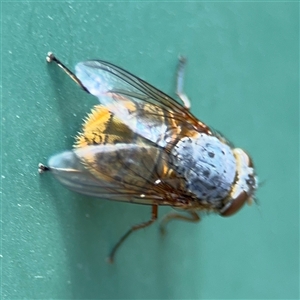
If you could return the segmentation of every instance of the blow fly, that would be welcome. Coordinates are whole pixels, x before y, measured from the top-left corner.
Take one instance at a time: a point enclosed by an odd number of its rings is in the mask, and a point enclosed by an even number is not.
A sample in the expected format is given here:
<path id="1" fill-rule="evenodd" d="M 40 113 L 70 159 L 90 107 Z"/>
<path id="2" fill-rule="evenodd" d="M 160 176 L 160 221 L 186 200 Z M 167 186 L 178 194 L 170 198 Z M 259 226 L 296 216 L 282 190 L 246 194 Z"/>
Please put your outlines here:
<path id="1" fill-rule="evenodd" d="M 150 225 L 157 219 L 159 205 L 171 206 L 187 213 L 168 213 L 162 220 L 161 229 L 169 220 L 176 219 L 191 221 L 199 221 L 198 211 L 214 212 L 224 216 L 230 216 L 237 212 L 246 202 L 251 203 L 257 184 L 253 163 L 249 155 L 242 149 L 233 147 L 225 138 L 197 119 L 190 111 L 190 101 L 183 91 L 184 58 L 180 58 L 177 77 L 177 93 L 183 105 L 146 82 L 121 68 L 102 60 L 91 60 L 78 63 L 75 68 L 75 74 L 71 71 L 51 53 L 48 53 L 47 62 L 54 62 L 68 74 L 83 90 L 97 97 L 100 103 L 93 108 L 83 123 L 81 131 L 76 137 L 73 149 L 53 156 L 49 159 L 47 166 L 39 164 L 39 172 L 50 171 L 63 185 L 72 190 L 86 195 L 119 201 L 152 205 L 152 214 L 150 220 L 132 227 L 122 236 L 109 255 L 112 262 L 117 249 L 132 232 Z"/>

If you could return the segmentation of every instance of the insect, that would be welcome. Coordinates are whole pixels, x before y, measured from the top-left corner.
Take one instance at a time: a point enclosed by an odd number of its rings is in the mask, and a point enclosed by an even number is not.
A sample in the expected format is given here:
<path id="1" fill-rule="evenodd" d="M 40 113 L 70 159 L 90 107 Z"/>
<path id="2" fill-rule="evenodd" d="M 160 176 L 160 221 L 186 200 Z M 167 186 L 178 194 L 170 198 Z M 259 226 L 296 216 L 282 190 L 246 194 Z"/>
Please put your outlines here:
<path id="1" fill-rule="evenodd" d="M 47 58 L 47 62 L 54 62 L 68 74 L 83 90 L 97 97 L 101 104 L 95 106 L 85 120 L 81 131 L 76 138 L 75 144 L 72 150 L 60 153 L 50 158 L 47 166 L 39 164 L 39 172 L 50 171 L 63 185 L 72 190 L 86 195 L 127 202 L 152 205 L 152 212 L 150 220 L 132 227 L 123 235 L 113 248 L 109 256 L 110 261 L 113 261 L 116 251 L 132 232 L 150 225 L 158 218 L 158 206 L 165 205 L 182 210 L 186 214 L 176 213 L 168 214 L 163 218 L 161 228 L 171 219 L 178 219 L 196 222 L 200 220 L 198 212 L 202 211 L 218 213 L 223 216 L 229 216 L 235 213 L 247 202 L 251 203 L 257 186 L 257 179 L 251 158 L 244 150 L 232 147 L 225 138 L 197 119 L 189 110 L 190 103 L 183 91 L 183 82 L 185 59 L 180 58 L 177 79 L 177 94 L 184 104 L 181 104 L 143 80 L 112 64 L 101 60 L 93 60 L 77 63 L 74 74 L 49 51 Z"/>

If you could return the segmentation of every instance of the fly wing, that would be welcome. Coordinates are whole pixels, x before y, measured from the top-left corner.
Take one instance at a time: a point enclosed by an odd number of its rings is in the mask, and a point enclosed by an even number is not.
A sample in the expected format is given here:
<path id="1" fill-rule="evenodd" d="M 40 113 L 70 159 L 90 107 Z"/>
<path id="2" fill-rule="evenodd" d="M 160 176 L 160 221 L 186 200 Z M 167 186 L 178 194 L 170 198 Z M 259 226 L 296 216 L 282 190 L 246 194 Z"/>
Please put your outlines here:
<path id="1" fill-rule="evenodd" d="M 178 192 L 170 184 L 166 185 L 162 185 L 160 180 L 166 161 L 165 153 L 161 148 L 150 146 L 139 146 L 135 144 L 125 144 L 121 143 L 114 145 L 102 145 L 88 146 L 61 153 L 50 158 L 48 164 L 50 169 L 56 178 L 64 185 L 71 190 L 84 194 L 114 200 L 134 202 L 144 204 L 172 205 L 170 198 L 170 191 Z"/>
<path id="2" fill-rule="evenodd" d="M 200 122 L 185 108 L 178 103 L 173 99 L 141 79 L 114 65 L 101 60 L 93 60 L 80 63 L 76 65 L 76 75 L 89 92 L 98 98 L 101 103 L 121 120 L 126 125 L 134 132 L 159 145 L 165 147 L 167 143 L 168 137 L 182 134 L 183 129 L 186 132 L 195 129 L 201 132 L 209 132 L 208 126 Z"/>

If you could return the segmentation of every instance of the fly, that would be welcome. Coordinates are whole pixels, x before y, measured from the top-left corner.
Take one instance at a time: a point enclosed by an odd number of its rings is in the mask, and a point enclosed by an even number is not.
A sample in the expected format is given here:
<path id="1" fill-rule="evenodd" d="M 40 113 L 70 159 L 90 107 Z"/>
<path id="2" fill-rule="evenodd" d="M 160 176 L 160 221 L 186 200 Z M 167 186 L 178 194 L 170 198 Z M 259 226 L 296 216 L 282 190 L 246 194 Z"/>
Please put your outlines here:
<path id="1" fill-rule="evenodd" d="M 51 53 L 48 53 L 47 62 L 54 62 L 85 91 L 97 97 L 100 103 L 93 108 L 83 123 L 81 131 L 76 137 L 73 149 L 53 156 L 49 159 L 47 166 L 39 163 L 39 172 L 49 171 L 66 187 L 81 194 L 113 200 L 150 205 L 153 207 L 150 220 L 132 227 L 123 235 L 110 252 L 109 261 L 113 261 L 116 251 L 132 232 L 150 225 L 157 220 L 159 206 L 169 206 L 180 209 L 187 214 L 182 214 L 177 212 L 168 214 L 162 219 L 161 228 L 163 230 L 167 222 L 173 219 L 178 219 L 195 222 L 200 221 L 199 212 L 214 212 L 224 216 L 230 216 L 237 212 L 246 202 L 251 203 L 257 186 L 257 179 L 251 158 L 244 150 L 232 147 L 226 139 L 199 120 L 190 111 L 190 101 L 183 91 L 183 81 L 185 58 L 180 58 L 177 77 L 177 94 L 182 101 L 183 105 L 143 80 L 112 64 L 101 60 L 91 60 L 78 63 L 75 68 L 75 74 L 71 71 Z"/>

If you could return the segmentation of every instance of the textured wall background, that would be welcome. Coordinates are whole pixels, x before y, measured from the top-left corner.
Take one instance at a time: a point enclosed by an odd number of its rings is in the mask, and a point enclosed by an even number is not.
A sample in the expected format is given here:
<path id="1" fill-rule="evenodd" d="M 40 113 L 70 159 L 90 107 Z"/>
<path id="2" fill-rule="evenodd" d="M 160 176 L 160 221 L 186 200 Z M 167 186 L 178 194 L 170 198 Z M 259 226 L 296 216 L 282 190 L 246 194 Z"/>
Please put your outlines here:
<path id="1" fill-rule="evenodd" d="M 299 298 L 299 55 L 299 4 L 295 2 L 214 2 L 98 2 L 15 2 L 2 2 L 2 54 L 1 58 L 2 104 L 2 244 L 2 299 L 122 299 L 189 299 L 193 298 L 224 299 L 286 299 Z M 262 185 L 256 194 L 260 204 L 245 208 L 236 216 L 226 219 L 216 216 L 208 216 L 198 225 L 176 222 L 170 224 L 168 233 L 163 239 L 159 234 L 156 224 L 133 235 L 121 249 L 114 265 L 106 264 L 105 258 L 114 243 L 130 225 L 149 219 L 150 207 L 118 203 L 89 198 L 75 194 L 63 188 L 48 173 L 41 177 L 37 174 L 37 163 L 47 161 L 48 156 L 65 149 L 70 149 L 83 118 L 97 100 L 83 92 L 54 65 L 46 65 L 45 58 L 47 51 L 52 51 L 72 68 L 76 62 L 90 58 L 99 58 L 110 61 L 145 79 L 169 94 L 174 95 L 175 71 L 179 53 L 189 57 L 185 89 L 192 101 L 192 111 L 199 118 L 220 131 L 238 146 L 247 149 L 253 157 Z M 160 211 L 161 216 L 170 209 L 165 208 Z"/>

